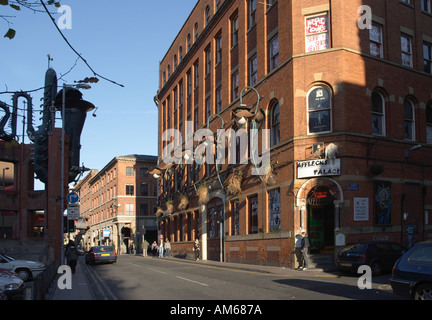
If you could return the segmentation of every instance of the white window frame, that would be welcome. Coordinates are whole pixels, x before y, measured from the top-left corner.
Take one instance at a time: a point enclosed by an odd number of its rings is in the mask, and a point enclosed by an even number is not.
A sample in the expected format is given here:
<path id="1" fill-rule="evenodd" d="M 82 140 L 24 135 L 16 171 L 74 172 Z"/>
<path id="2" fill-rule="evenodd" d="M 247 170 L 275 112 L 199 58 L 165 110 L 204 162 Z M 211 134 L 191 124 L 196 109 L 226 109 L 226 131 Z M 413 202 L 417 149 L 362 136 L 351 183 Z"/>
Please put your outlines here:
<path id="1" fill-rule="evenodd" d="M 374 119 L 373 116 L 375 115 L 381 119 L 381 123 L 382 131 L 381 133 L 374 133 L 373 129 L 372 132 L 373 135 L 382 136 L 386 136 L 386 130 L 385 111 L 385 101 L 384 97 L 380 92 L 376 91 L 375 91 L 371 94 L 377 94 L 380 96 L 382 103 L 382 112 L 377 112 L 373 110 L 373 103 L 372 106 L 372 128 Z M 372 99 L 372 95 L 371 98 L 371 103 L 373 102 Z"/>
<path id="2" fill-rule="evenodd" d="M 382 25 L 376 23 L 372 23 L 372 28 L 374 27 L 380 28 L 379 29 L 380 40 L 371 39 L 371 33 L 373 29 L 370 30 L 369 32 L 370 48 L 372 45 L 373 44 L 379 46 L 379 55 L 377 56 L 372 54 L 371 49 L 371 48 L 369 53 L 374 56 L 376 57 L 383 58 L 383 36 L 382 29 L 383 31 Z"/>
<path id="3" fill-rule="evenodd" d="M 432 14 L 431 4 L 431 0 L 421 0 L 421 8 L 422 12 L 429 13 L 427 14 Z"/>
<path id="4" fill-rule="evenodd" d="M 413 52 L 412 41 L 412 37 L 406 34 L 401 34 L 401 62 L 404 66 L 411 67 L 413 67 Z M 404 50 L 402 43 L 403 39 L 402 38 L 404 38 L 408 40 L 409 44 L 409 51 Z M 404 61 L 403 56 L 406 55 L 410 57 L 409 65 L 407 65 Z"/>
<path id="5" fill-rule="evenodd" d="M 404 110 L 404 127 L 403 125 L 404 133 L 404 140 L 415 141 L 416 137 L 415 136 L 415 105 L 411 98 L 406 98 L 405 97 L 403 106 Z M 411 107 L 412 119 L 408 118 L 405 117 L 405 105 L 407 102 L 409 103 Z M 411 126 L 410 131 L 410 137 L 407 137 L 405 136 L 406 124 L 410 124 Z"/>

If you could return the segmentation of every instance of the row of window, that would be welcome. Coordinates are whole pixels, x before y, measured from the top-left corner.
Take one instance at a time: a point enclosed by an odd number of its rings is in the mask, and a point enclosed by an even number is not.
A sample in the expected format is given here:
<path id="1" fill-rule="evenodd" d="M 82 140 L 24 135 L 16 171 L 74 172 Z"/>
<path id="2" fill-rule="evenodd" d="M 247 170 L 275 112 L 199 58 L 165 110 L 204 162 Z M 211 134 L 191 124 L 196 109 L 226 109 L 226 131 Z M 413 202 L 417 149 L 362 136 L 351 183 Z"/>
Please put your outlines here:
<path id="1" fill-rule="evenodd" d="M 309 16 L 305 18 L 305 34 L 306 52 L 318 51 L 330 48 L 330 39 L 329 16 L 327 12 L 322 14 Z M 374 22 L 370 31 L 370 54 L 377 57 L 384 58 L 384 44 L 383 29 L 382 25 Z M 415 53 L 413 51 L 413 37 L 405 33 L 401 33 L 401 63 L 406 66 L 413 67 L 413 58 Z M 270 40 L 269 49 L 269 71 L 274 70 L 279 64 L 279 39 L 276 37 Z M 424 41 L 423 48 L 424 71 L 432 75 L 432 44 Z M 253 86 L 257 81 L 257 57 L 250 58 L 248 63 L 249 73 L 249 85 Z M 256 0 L 248 0 L 248 27 L 251 28 L 256 24 Z M 234 47 L 238 42 L 238 29 L 239 27 L 238 16 L 234 16 L 231 20 L 231 46 Z M 238 74 L 233 74 L 232 83 L 232 101 L 238 97 Z M 422 11 L 431 15 L 431 0 L 422 0 L 421 5 Z M 217 50 L 216 63 L 220 63 L 221 55 L 222 39 L 221 36 L 216 40 Z M 207 7 L 206 12 L 205 27 L 208 23 L 210 18 L 210 8 Z M 270 7 L 276 4 L 276 0 L 267 0 L 266 4 Z M 198 24 L 195 24 L 194 39 L 198 39 Z M 174 55 L 174 70 L 178 66 L 177 55 Z M 165 84 L 167 79 L 165 72 L 163 74 L 163 84 Z M 180 62 L 182 59 L 182 46 L 179 50 L 180 58 Z M 171 74 L 170 67 L 168 64 L 168 79 Z M 411 5 L 409 0 L 404 1 L 400 1 Z M 219 5 L 215 4 L 215 10 L 219 9 Z M 188 40 L 188 52 L 191 44 Z M 189 34 L 188 39 L 191 39 Z"/>
<path id="2" fill-rule="evenodd" d="M 308 129 L 308 134 L 319 134 L 332 132 L 332 95 L 330 89 L 325 86 L 315 86 L 308 92 L 307 97 Z M 386 136 L 386 100 L 383 89 L 377 89 L 372 92 L 370 105 L 371 119 L 371 131 L 373 135 Z M 423 140 L 416 137 L 416 127 L 422 124 L 418 124 L 416 120 L 416 105 L 415 98 L 411 96 L 407 96 L 404 101 L 403 106 L 403 138 L 408 141 Z M 277 99 L 273 99 L 269 104 L 268 129 L 270 129 L 270 146 L 274 146 L 280 143 L 281 128 L 280 119 L 280 104 Z M 163 192 L 170 190 L 173 186 L 176 192 L 182 188 L 182 182 L 189 184 L 200 179 L 199 171 L 188 165 L 186 169 L 182 174 L 176 173 L 174 178 L 173 185 L 169 182 L 164 183 L 163 188 Z M 426 143 L 432 144 L 432 100 L 426 105 L 426 117 L 423 124 L 426 128 Z M 211 165 L 207 164 L 204 168 L 203 176 L 207 177 L 215 172 L 215 165 Z M 240 144 L 237 140 L 235 159 L 240 159 Z M 184 181 L 184 175 L 186 175 L 186 180 Z"/>
<path id="3" fill-rule="evenodd" d="M 162 117 L 164 124 L 163 130 L 167 130 L 167 123 L 174 114 L 174 123 L 173 127 L 183 133 L 183 109 L 181 108 L 185 103 L 185 93 L 188 100 L 194 91 L 196 93 L 200 83 L 200 63 L 198 58 L 193 65 L 186 73 L 186 78 L 179 81 L 177 86 L 175 86 L 171 94 L 163 101 L 162 106 L 163 113 Z M 220 113 L 222 110 L 222 81 L 216 81 L 215 88 L 214 97 L 209 93 L 206 94 L 203 121 L 200 121 L 199 114 L 198 105 L 194 105 L 194 126 L 193 130 L 197 130 L 202 123 L 206 123 L 212 113 Z M 216 69 L 222 64 L 222 30 L 216 36 L 214 40 L 214 53 L 211 44 L 206 47 L 205 52 L 205 79 L 209 78 L 212 68 L 212 58 L 215 58 L 214 68 Z M 274 71 L 279 65 L 279 39 L 276 28 L 272 34 L 268 42 L 268 72 Z M 258 60 L 256 50 L 252 50 L 248 62 L 248 86 L 254 86 L 258 81 Z M 231 102 L 239 98 L 240 90 L 240 78 L 238 70 L 238 65 L 232 67 L 230 96 L 228 98 Z M 231 24 L 231 50 L 238 45 L 238 15 L 236 12 L 230 20 Z M 188 121 L 191 121 L 192 115 L 189 102 L 187 113 Z M 256 1 L 250 1 L 255 6 L 249 6 L 256 9 Z M 276 1 L 272 0 L 268 4 L 275 5 Z M 177 123 L 177 109 L 179 116 L 179 123 Z"/>
<path id="4" fill-rule="evenodd" d="M 372 133 L 375 135 L 386 136 L 385 98 L 382 90 L 375 90 L 372 94 L 371 100 L 372 106 Z M 404 125 L 403 127 L 405 140 L 414 141 L 416 140 L 416 112 L 415 114 L 416 107 L 415 98 L 411 96 L 407 96 L 404 100 L 403 105 Z M 432 100 L 426 105 L 426 117 L 425 121 L 426 125 L 426 144 L 432 144 Z"/>
<path id="5" fill-rule="evenodd" d="M 254 234 L 262 232 L 269 233 L 281 231 L 281 204 L 280 189 L 276 189 L 267 192 L 267 208 L 266 213 L 267 217 L 265 226 L 259 226 L 259 221 L 263 220 L 258 218 L 259 199 L 257 195 L 251 196 L 246 199 L 246 208 L 247 212 L 244 216 L 240 217 L 240 203 L 237 199 L 229 204 L 230 208 L 226 211 L 224 217 L 224 208 L 223 204 L 209 204 L 207 211 L 207 233 L 209 238 L 218 238 L 220 235 L 220 223 L 225 220 L 230 222 L 227 226 L 227 235 Z M 199 237 L 199 232 L 198 225 L 193 225 L 192 216 L 188 214 L 183 216 L 187 221 L 178 221 L 178 225 L 183 225 L 179 229 L 181 233 L 178 238 L 174 236 L 173 241 L 183 241 L 188 239 L 192 239 L 192 231 L 195 235 L 195 238 Z M 240 225 L 241 221 L 246 230 L 241 230 Z M 166 231 L 169 231 L 167 226 Z M 243 221 L 240 219 L 246 219 Z"/>
<path id="6" fill-rule="evenodd" d="M 370 45 L 370 54 L 376 57 L 384 58 L 383 31 L 383 26 L 376 23 L 373 23 L 369 33 Z M 400 37 L 401 41 L 401 61 L 402 65 L 413 68 L 414 55 L 413 48 L 413 37 L 403 32 Z M 423 46 L 423 71 L 429 74 L 432 74 L 432 44 L 424 41 Z"/>
<path id="7" fill-rule="evenodd" d="M 197 21 L 194 25 L 193 36 L 193 43 L 192 41 L 192 37 L 190 33 L 188 33 L 186 41 L 187 54 L 189 52 L 192 46 L 197 40 L 199 36 L 199 25 Z M 177 68 L 179 63 L 181 63 L 183 59 L 183 46 L 179 47 L 178 57 L 175 53 L 173 60 L 174 72 Z M 204 18 L 204 28 L 206 28 L 210 22 L 211 18 L 211 8 L 208 4 L 205 9 Z M 222 0 L 214 0 L 214 14 L 218 11 L 222 4 Z M 171 75 L 171 66 L 168 64 L 167 69 L 168 79 Z M 166 84 L 167 76 L 164 71 L 163 76 L 163 84 Z"/>
<path id="8" fill-rule="evenodd" d="M 421 8 L 422 12 L 430 14 L 432 14 L 431 7 L 431 0 L 421 0 Z M 415 0 L 398 0 L 402 3 L 408 4 L 409 5 L 413 7 L 415 6 Z"/>
<path id="9" fill-rule="evenodd" d="M 141 217 L 150 216 L 154 216 L 157 207 L 153 207 L 153 211 L 150 213 L 149 203 L 140 203 L 138 208 L 138 212 L 135 212 L 135 204 L 131 203 L 129 204 L 125 204 L 124 209 L 121 210 L 121 214 L 125 216 L 137 216 Z M 93 225 L 111 218 L 113 218 L 120 213 L 116 211 L 112 208 L 106 208 L 108 209 L 103 209 L 90 215 L 90 224 Z"/>
<path id="10" fill-rule="evenodd" d="M 173 71 L 177 69 L 178 65 L 182 62 L 184 53 L 183 46 L 179 46 L 178 54 L 174 54 L 173 61 L 174 70 L 171 70 L 171 64 L 168 64 L 166 72 L 164 71 L 162 75 L 163 84 L 164 86 L 170 77 Z M 256 16 L 257 0 L 247 0 L 248 12 L 248 27 L 251 28 L 256 25 Z M 273 39 L 271 45 L 270 72 L 278 66 L 278 54 L 279 48 L 278 43 L 278 39 Z M 238 43 L 239 39 L 238 38 L 239 22 L 238 15 L 236 15 L 231 20 L 231 47 L 235 47 Z M 193 37 L 193 42 L 190 32 L 187 36 L 186 41 L 187 54 L 190 50 L 193 44 L 198 40 L 199 32 L 199 24 L 195 22 L 194 26 Z M 216 38 L 216 44 L 217 48 L 216 53 L 216 64 L 220 63 L 222 56 L 222 37 L 221 34 Z M 204 28 L 206 28 L 211 19 L 211 10 L 210 6 L 206 6 L 204 17 Z M 266 0 L 260 4 L 264 4 L 270 8 L 276 4 L 278 0 Z M 222 2 L 221 0 L 215 0 L 214 7 L 215 14 L 221 6 Z M 251 86 L 257 82 L 252 79 Z M 237 98 L 233 97 L 233 101 Z M 206 56 L 210 58 L 210 55 Z"/>

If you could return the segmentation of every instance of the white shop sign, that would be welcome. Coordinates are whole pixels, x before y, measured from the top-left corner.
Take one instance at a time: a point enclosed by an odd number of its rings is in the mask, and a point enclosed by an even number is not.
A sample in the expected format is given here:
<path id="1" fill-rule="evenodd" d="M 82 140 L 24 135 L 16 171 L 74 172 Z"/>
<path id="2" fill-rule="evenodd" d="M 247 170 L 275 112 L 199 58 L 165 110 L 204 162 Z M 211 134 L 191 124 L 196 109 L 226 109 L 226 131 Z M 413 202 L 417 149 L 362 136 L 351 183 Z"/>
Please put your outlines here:
<path id="1" fill-rule="evenodd" d="M 316 177 L 327 176 L 338 176 L 341 174 L 340 167 L 340 159 L 318 159 L 316 160 L 303 161 L 297 163 L 297 179 Z"/>

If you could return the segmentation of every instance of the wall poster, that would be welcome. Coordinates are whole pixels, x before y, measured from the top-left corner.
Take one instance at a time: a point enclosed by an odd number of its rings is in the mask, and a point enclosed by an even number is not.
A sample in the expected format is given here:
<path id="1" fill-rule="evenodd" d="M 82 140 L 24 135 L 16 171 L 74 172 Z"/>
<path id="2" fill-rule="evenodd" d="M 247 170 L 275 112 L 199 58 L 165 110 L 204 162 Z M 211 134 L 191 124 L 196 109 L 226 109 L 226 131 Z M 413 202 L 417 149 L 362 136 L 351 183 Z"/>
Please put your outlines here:
<path id="1" fill-rule="evenodd" d="M 375 218 L 374 222 L 378 225 L 390 225 L 391 223 L 392 197 L 392 186 L 391 182 L 382 182 L 384 181 L 378 182 L 378 181 L 374 183 L 374 214 Z"/>

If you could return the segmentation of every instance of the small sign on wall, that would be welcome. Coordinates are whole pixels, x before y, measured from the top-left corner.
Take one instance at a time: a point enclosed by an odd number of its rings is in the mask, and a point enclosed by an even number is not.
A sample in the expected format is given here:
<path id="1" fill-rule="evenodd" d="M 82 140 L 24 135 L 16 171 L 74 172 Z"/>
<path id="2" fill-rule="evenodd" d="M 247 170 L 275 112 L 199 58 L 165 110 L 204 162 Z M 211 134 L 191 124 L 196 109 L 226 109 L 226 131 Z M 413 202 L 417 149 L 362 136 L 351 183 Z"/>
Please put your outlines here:
<path id="1" fill-rule="evenodd" d="M 369 219 L 369 198 L 361 197 L 355 197 L 354 200 L 354 221 L 368 221 Z"/>

